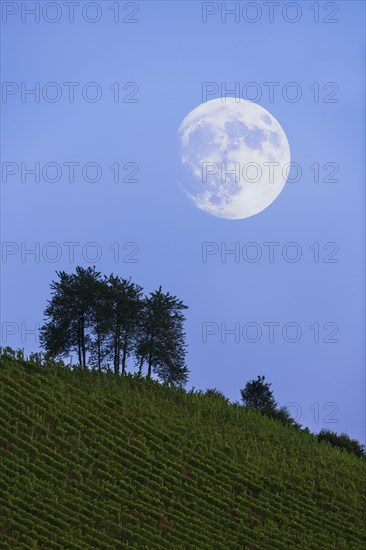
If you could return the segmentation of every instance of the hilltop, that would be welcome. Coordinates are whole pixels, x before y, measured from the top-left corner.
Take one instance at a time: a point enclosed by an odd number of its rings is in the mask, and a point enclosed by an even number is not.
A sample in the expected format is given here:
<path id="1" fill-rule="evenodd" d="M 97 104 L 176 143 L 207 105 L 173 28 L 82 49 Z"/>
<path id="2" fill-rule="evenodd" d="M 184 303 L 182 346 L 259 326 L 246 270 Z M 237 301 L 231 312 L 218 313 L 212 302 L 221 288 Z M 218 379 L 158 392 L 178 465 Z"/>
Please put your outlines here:
<path id="1" fill-rule="evenodd" d="M 293 429 L 248 408 L 227 402 L 222 398 L 173 387 L 129 374 L 121 376 L 78 368 L 73 370 L 59 363 L 49 364 L 3 355 L 0 368 L 0 487 L 0 547 L 6 549 L 107 549 L 131 547 L 135 548 L 214 549 L 362 549 L 366 543 L 366 462 L 327 443 L 320 443 L 310 434 Z"/>

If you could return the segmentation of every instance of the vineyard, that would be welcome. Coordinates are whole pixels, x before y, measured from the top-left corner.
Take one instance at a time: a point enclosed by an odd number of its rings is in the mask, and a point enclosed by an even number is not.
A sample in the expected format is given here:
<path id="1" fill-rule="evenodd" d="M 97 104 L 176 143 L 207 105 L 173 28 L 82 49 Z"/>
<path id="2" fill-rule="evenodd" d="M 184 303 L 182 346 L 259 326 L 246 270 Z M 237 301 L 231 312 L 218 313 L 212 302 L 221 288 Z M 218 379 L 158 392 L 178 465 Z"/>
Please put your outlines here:
<path id="1" fill-rule="evenodd" d="M 116 377 L 112 374 L 78 369 L 72 370 L 60 364 L 48 365 L 2 355 L 0 371 L 0 549 L 68 549 L 72 550 L 133 548 L 200 549 L 343 549 L 366 549 L 366 461 L 318 441 L 310 434 L 294 430 L 249 409 L 213 396 L 171 387 L 131 375 Z"/>

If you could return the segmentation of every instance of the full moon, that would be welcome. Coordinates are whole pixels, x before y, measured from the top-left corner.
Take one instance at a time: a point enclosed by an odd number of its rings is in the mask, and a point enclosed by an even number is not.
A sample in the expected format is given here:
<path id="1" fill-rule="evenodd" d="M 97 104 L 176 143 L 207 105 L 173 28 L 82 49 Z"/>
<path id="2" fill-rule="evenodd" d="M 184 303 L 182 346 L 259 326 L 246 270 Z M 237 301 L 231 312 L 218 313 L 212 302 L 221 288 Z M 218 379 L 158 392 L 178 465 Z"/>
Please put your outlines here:
<path id="1" fill-rule="evenodd" d="M 180 185 L 195 206 L 214 216 L 229 219 L 242 219 L 255 215 L 269 206 L 281 192 L 288 176 L 290 161 L 290 149 L 285 133 L 279 123 L 267 110 L 255 103 L 243 99 L 229 98 L 219 98 L 202 103 L 185 117 L 178 130 L 178 138 L 182 168 L 182 177 Z"/>

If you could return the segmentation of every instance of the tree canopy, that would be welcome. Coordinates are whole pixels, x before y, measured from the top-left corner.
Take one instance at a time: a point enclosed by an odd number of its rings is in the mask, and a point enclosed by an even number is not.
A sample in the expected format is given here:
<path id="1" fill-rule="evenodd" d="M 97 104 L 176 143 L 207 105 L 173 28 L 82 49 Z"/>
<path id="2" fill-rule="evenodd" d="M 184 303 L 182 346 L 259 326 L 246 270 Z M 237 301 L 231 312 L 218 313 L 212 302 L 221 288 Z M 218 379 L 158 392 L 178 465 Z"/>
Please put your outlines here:
<path id="1" fill-rule="evenodd" d="M 241 390 L 241 395 L 244 405 L 257 409 L 263 412 L 267 410 L 275 410 L 277 406 L 275 399 L 274 399 L 272 390 L 270 388 L 271 384 L 265 382 L 265 376 L 258 376 L 256 380 L 252 380 L 246 383 L 245 388 Z"/>
<path id="2" fill-rule="evenodd" d="M 188 307 L 176 296 L 163 292 L 162 287 L 146 296 L 143 295 L 143 288 L 129 280 L 116 275 L 103 276 L 93 267 L 83 268 L 78 266 L 75 273 L 69 274 L 64 271 L 56 272 L 58 280 L 51 282 L 51 297 L 44 312 L 45 322 L 40 331 L 41 345 L 50 356 L 56 358 L 64 358 L 72 354 L 76 354 L 78 362 L 84 369 L 89 365 L 101 370 L 112 365 L 116 375 L 126 372 L 127 364 L 130 359 L 138 366 L 140 375 L 146 365 L 148 378 L 155 374 L 162 381 L 176 385 L 185 384 L 188 379 L 188 370 L 185 363 L 186 348 L 184 326 L 185 318 L 183 311 Z"/>
<path id="3" fill-rule="evenodd" d="M 279 407 L 273 395 L 270 383 L 265 382 L 265 376 L 260 376 L 258 375 L 256 380 L 252 380 L 246 383 L 245 388 L 240 390 L 244 405 L 258 410 L 263 414 L 280 422 L 285 425 L 290 425 L 297 429 L 301 429 L 301 425 L 296 422 L 291 416 L 286 407 Z"/>

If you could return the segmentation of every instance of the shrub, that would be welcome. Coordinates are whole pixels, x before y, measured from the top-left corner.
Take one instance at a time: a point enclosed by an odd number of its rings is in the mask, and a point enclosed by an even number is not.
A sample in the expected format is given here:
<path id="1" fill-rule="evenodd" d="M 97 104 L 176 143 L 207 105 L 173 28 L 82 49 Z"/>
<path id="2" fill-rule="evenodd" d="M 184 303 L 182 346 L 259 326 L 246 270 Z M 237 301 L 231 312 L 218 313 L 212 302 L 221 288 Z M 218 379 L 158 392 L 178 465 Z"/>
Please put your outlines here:
<path id="1" fill-rule="evenodd" d="M 356 440 L 351 438 L 345 433 L 338 434 L 332 430 L 326 429 L 322 429 L 318 435 L 318 441 L 328 441 L 332 446 L 337 447 L 350 453 L 354 454 L 359 457 L 366 457 L 366 450 L 365 446 L 360 443 Z"/>
<path id="2" fill-rule="evenodd" d="M 284 425 L 291 426 L 298 430 L 301 430 L 301 425 L 296 422 L 291 416 L 287 408 L 286 407 L 282 407 L 278 409 L 272 409 L 270 408 L 263 411 L 264 414 L 269 417 L 279 421 Z"/>
<path id="3" fill-rule="evenodd" d="M 229 399 L 219 390 L 215 388 L 211 389 L 206 389 L 204 395 L 210 397 L 217 399 L 219 399 L 228 403 L 229 401 Z"/>
<path id="4" fill-rule="evenodd" d="M 276 402 L 273 396 L 273 392 L 270 388 L 271 384 L 265 382 L 265 376 L 258 376 L 256 380 L 252 380 L 247 383 L 244 389 L 240 390 L 243 403 L 246 406 L 254 408 L 263 412 L 276 409 Z"/>

